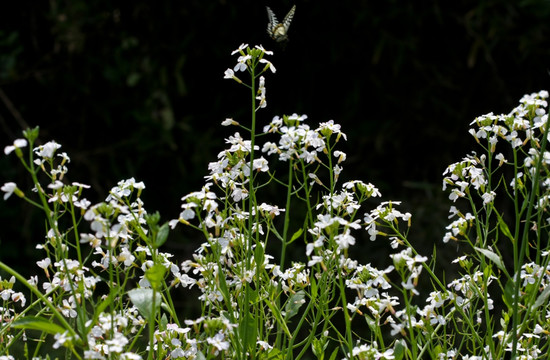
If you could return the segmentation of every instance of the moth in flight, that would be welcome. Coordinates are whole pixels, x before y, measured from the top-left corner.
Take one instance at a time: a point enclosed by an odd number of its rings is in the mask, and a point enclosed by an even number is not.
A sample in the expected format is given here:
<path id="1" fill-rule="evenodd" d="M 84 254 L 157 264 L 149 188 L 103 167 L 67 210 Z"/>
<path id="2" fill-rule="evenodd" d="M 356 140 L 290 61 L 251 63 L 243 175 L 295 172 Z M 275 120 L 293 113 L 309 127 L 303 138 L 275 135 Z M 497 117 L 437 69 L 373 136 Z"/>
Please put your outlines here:
<path id="1" fill-rule="evenodd" d="M 279 43 L 283 43 L 288 41 L 288 30 L 295 13 L 296 5 L 294 5 L 287 14 L 284 18 L 282 23 L 279 23 L 274 13 L 270 8 L 266 6 L 269 22 L 267 28 L 267 32 L 272 39 Z"/>

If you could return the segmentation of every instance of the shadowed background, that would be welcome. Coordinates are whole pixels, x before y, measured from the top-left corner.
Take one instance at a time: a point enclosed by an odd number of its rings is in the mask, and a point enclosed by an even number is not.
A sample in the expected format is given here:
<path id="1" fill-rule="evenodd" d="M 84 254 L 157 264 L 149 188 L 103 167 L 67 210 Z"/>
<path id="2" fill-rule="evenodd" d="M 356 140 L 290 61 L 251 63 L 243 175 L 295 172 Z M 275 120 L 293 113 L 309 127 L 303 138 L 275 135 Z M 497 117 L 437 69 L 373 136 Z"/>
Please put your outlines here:
<path id="1" fill-rule="evenodd" d="M 55 139 L 72 158 L 67 180 L 90 184 L 86 197 L 94 202 L 104 199 L 108 191 L 118 180 L 133 177 L 147 185 L 142 197 L 149 212 L 158 210 L 166 221 L 178 216 L 182 196 L 201 187 L 208 163 L 225 147 L 223 139 L 237 129 L 223 128 L 218 124 L 228 116 L 245 123 L 249 120 L 249 90 L 222 77 L 226 68 L 235 66 L 236 57 L 229 54 L 242 43 L 260 44 L 276 53 L 271 59 L 278 73 L 266 75 L 268 107 L 258 113 L 260 124 L 269 122 L 273 116 L 294 113 L 307 114 L 311 127 L 333 118 L 349 136 L 343 148 L 349 156 L 341 180 L 358 179 L 378 185 L 385 199 L 403 200 L 403 208 L 414 213 L 411 241 L 427 251 L 442 240 L 449 203 L 441 192 L 442 170 L 476 147 L 467 130 L 474 117 L 492 111 L 498 113 L 511 111 L 523 94 L 548 89 L 550 2 L 542 1 L 344 1 L 321 2 L 308 0 L 284 1 L 135 1 L 127 3 L 94 0 L 50 1 L 13 2 L 0 16 L 0 121 L 2 146 L 11 144 L 27 126 L 41 126 L 41 142 Z M 40 214 L 15 197 L 0 202 L 0 260 L 15 265 L 44 256 L 33 247 L 44 238 L 44 222 Z M 284 51 L 266 35 L 267 3 L 281 20 L 294 3 L 298 7 L 289 33 L 290 41 Z M 0 182 L 14 181 L 28 193 L 30 185 L 14 157 L 1 155 L 0 160 Z M 198 241 L 180 230 L 170 234 L 167 246 L 180 259 L 188 257 Z"/>

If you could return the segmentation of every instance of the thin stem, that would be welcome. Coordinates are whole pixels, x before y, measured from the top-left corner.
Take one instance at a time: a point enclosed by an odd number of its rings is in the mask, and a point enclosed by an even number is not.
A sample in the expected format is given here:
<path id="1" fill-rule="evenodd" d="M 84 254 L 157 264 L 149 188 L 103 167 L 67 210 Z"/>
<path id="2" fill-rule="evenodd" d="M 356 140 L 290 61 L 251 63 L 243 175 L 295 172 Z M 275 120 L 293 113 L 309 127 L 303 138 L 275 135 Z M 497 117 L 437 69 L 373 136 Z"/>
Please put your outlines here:
<path id="1" fill-rule="evenodd" d="M 1 269 L 12 275 L 26 287 L 32 292 L 42 301 L 43 301 L 52 312 L 53 316 L 58 320 L 66 331 L 68 331 L 72 338 L 78 336 L 72 327 L 65 319 L 60 313 L 57 309 L 36 287 L 32 285 L 22 276 L 16 271 L 4 263 L 0 261 L 0 269 Z"/>
<path id="2" fill-rule="evenodd" d="M 525 221 L 523 231 L 521 238 L 521 245 L 519 255 L 514 261 L 515 280 L 513 310 L 513 326 L 512 359 L 517 358 L 518 335 L 517 333 L 519 321 L 519 300 L 520 302 L 519 290 L 521 281 L 520 277 L 521 265 L 525 256 L 528 243 L 528 233 L 532 223 L 530 221 L 535 203 L 535 195 L 538 194 L 538 189 L 540 181 L 540 171 L 542 166 L 543 158 L 546 148 L 550 126 L 546 122 L 542 142 L 535 168 L 534 177 L 532 181 L 532 187 L 528 202 L 527 212 L 525 217 Z"/>
<path id="3" fill-rule="evenodd" d="M 249 67 L 252 81 L 250 86 L 251 94 L 251 136 L 249 173 L 248 214 L 248 237 L 246 245 L 246 269 L 251 270 L 252 249 L 254 239 L 252 233 L 255 220 L 257 216 L 257 211 L 255 211 L 255 198 L 253 168 L 255 153 L 254 149 L 255 147 L 256 120 L 256 104 L 255 73 L 255 64 L 251 64 Z M 244 303 L 246 308 L 244 310 L 243 334 L 244 354 L 238 354 L 240 355 L 246 356 L 246 352 L 251 351 L 248 355 L 253 359 L 255 356 L 255 352 L 248 348 L 249 331 L 251 319 L 251 313 L 248 308 L 250 305 L 250 295 L 251 289 L 247 284 L 245 287 L 245 299 Z"/>

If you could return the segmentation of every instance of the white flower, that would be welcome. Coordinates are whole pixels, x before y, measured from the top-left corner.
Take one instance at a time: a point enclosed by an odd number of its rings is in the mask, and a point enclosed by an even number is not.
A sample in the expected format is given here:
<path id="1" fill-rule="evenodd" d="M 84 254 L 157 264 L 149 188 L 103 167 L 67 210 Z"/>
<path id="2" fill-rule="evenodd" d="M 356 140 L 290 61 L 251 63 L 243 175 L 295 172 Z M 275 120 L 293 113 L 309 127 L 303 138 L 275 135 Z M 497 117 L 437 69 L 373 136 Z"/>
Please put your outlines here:
<path id="1" fill-rule="evenodd" d="M 258 340 L 257 343 L 263 351 L 264 350 L 269 350 L 273 349 L 273 346 L 268 343 L 264 341 Z"/>
<path id="2" fill-rule="evenodd" d="M 268 60 L 264 59 L 260 59 L 259 62 L 262 63 L 266 63 L 266 65 L 264 69 L 266 71 L 268 67 L 274 74 L 276 71 L 276 69 L 272 63 Z"/>
<path id="3" fill-rule="evenodd" d="M 16 139 L 13 144 L 14 145 L 7 146 L 5 147 L 4 151 L 7 156 L 9 154 L 13 151 L 18 148 L 21 148 L 27 146 L 27 140 L 25 139 Z"/>
<path id="4" fill-rule="evenodd" d="M 266 159 L 262 157 L 261 157 L 257 159 L 254 159 L 253 165 L 253 169 L 256 170 L 260 170 L 258 171 L 265 172 L 269 170 L 269 168 L 268 163 Z"/>
<path id="5" fill-rule="evenodd" d="M 72 337 L 70 336 L 68 331 L 67 331 L 63 333 L 58 333 L 54 335 L 54 339 L 56 340 L 52 347 L 55 349 L 57 349 L 61 346 L 68 342 L 70 343 L 72 339 Z"/>
<path id="6" fill-rule="evenodd" d="M 229 342 L 225 341 L 224 340 L 224 334 L 220 332 L 219 332 L 212 338 L 207 338 L 207 342 L 212 345 L 219 351 L 221 351 L 229 349 Z"/>
<path id="7" fill-rule="evenodd" d="M 334 152 L 333 155 L 338 158 L 338 163 L 341 163 L 346 160 L 346 154 L 343 152 L 338 150 Z"/>
<path id="8" fill-rule="evenodd" d="M 233 79 L 235 76 L 234 71 L 231 69 L 227 69 L 224 74 L 224 79 Z"/>
<path id="9" fill-rule="evenodd" d="M 496 196 L 496 193 L 493 191 L 488 192 L 490 193 L 485 193 L 482 195 L 483 203 L 484 204 L 488 204 L 493 202 Z"/>
<path id="10" fill-rule="evenodd" d="M 251 58 L 251 56 L 249 55 L 243 55 L 238 58 L 238 62 L 235 66 L 233 70 L 236 72 L 239 71 L 245 71 L 247 68 L 247 63 Z"/>
<path id="11" fill-rule="evenodd" d="M 258 95 L 255 100 L 259 100 L 259 104 L 257 110 L 260 108 L 265 108 L 267 105 L 266 97 L 265 78 L 262 76 L 260 76 L 259 86 L 258 91 Z"/>
<path id="12" fill-rule="evenodd" d="M 350 245 L 354 245 L 355 243 L 355 238 L 350 234 L 349 229 L 346 229 L 344 233 L 342 234 L 337 235 L 334 240 L 335 240 L 338 245 L 339 250 L 340 249 L 345 249 L 349 248 Z"/>
<path id="13" fill-rule="evenodd" d="M 227 118 L 220 124 L 223 126 L 238 125 L 239 123 L 235 121 L 231 118 Z"/>
<path id="14" fill-rule="evenodd" d="M 50 258 L 45 258 L 45 259 L 38 261 L 37 260 L 37 264 L 40 268 L 44 269 L 46 269 L 50 266 L 51 262 Z"/>
<path id="15" fill-rule="evenodd" d="M 255 45 L 255 48 L 260 50 L 266 55 L 273 55 L 273 52 L 268 50 L 264 49 L 262 45 Z"/>
<path id="16" fill-rule="evenodd" d="M 309 267 L 316 265 L 314 264 L 321 263 L 323 260 L 322 256 L 312 256 L 310 261 L 307 264 L 308 268 Z"/>
<path id="17" fill-rule="evenodd" d="M 62 313 L 65 317 L 76 318 L 77 314 L 77 312 L 73 309 L 77 306 L 74 302 L 73 297 L 70 298 L 71 301 L 66 300 L 68 299 L 63 299 L 62 303 L 63 303 L 61 310 Z"/>
<path id="18" fill-rule="evenodd" d="M 242 50 L 246 49 L 248 46 L 248 44 L 244 44 L 244 43 L 240 45 L 238 49 L 234 50 L 231 54 L 232 55 L 236 54 L 238 52 L 242 52 Z"/>
<path id="19" fill-rule="evenodd" d="M 5 192 L 3 199 L 6 200 L 13 194 L 13 192 L 17 190 L 17 186 L 16 183 L 12 182 L 6 182 L 1 188 L 1 190 Z"/>
<path id="20" fill-rule="evenodd" d="M 50 159 L 53 158 L 53 153 L 62 146 L 54 141 L 51 141 L 34 149 L 35 153 L 39 156 L 46 159 Z"/>

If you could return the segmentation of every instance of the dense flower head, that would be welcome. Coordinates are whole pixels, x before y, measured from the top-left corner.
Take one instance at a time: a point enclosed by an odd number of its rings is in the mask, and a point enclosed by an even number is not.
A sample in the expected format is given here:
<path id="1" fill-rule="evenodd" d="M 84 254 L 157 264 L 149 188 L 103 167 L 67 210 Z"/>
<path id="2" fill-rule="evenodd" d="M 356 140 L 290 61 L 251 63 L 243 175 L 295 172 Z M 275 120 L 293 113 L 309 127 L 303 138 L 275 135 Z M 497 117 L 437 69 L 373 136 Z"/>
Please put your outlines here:
<path id="1" fill-rule="evenodd" d="M 294 115 L 280 117 L 278 116 L 274 117 L 270 123 L 264 127 L 264 132 L 269 133 L 276 133 L 280 134 L 280 139 L 278 143 L 267 141 L 262 148 L 262 152 L 269 154 L 278 154 L 281 161 L 287 161 L 290 159 L 302 159 L 307 163 L 320 162 L 319 154 L 327 151 L 327 147 L 325 135 L 321 133 L 322 127 L 316 130 L 312 130 L 309 125 L 302 123 L 308 117 L 304 115 L 292 114 Z"/>

